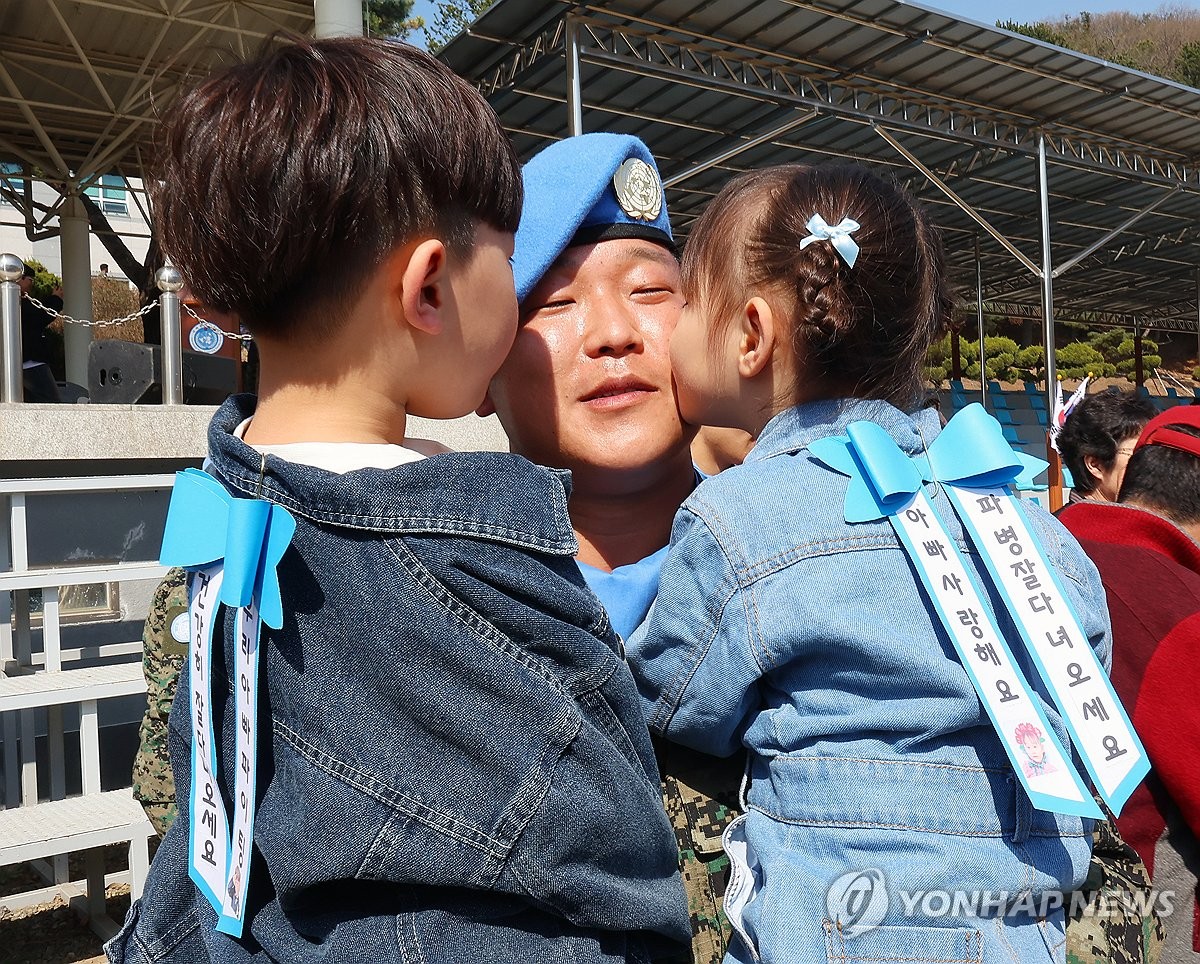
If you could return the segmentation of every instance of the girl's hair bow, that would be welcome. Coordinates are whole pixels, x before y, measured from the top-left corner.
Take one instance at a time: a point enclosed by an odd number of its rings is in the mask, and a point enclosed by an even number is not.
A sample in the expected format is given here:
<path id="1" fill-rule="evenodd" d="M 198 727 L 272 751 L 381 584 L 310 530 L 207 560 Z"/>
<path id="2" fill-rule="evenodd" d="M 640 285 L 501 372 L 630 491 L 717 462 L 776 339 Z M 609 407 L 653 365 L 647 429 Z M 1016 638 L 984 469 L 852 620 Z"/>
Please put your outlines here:
<path id="1" fill-rule="evenodd" d="M 799 247 L 802 249 L 819 240 L 828 240 L 849 267 L 854 267 L 860 248 L 850 235 L 860 228 L 860 224 L 852 219 L 844 217 L 837 225 L 831 226 L 818 214 L 814 214 L 805 225 L 810 234 L 800 241 Z"/>

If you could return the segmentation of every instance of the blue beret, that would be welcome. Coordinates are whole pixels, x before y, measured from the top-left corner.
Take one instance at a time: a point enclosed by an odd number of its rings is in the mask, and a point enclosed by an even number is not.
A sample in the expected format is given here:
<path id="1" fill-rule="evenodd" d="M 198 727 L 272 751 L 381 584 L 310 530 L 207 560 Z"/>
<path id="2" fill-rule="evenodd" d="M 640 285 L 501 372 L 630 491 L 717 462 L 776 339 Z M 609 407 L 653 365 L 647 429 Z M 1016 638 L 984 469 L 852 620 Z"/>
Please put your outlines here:
<path id="1" fill-rule="evenodd" d="M 628 134 L 590 133 L 558 141 L 537 154 L 523 167 L 524 203 L 512 261 L 518 302 L 523 302 L 558 257 L 567 247 L 618 237 L 641 237 L 674 247 L 661 181 L 653 156 L 641 140 Z"/>

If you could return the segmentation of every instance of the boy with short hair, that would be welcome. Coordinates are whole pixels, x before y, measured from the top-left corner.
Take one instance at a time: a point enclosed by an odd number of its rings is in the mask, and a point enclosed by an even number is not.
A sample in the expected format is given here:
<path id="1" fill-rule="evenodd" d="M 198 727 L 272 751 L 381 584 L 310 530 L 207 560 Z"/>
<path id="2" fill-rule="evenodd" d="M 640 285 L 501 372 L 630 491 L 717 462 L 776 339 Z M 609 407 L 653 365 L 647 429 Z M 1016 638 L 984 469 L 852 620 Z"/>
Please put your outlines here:
<path id="1" fill-rule="evenodd" d="M 292 42 L 208 80 L 182 100 L 167 124 L 162 179 L 153 199 L 164 246 L 204 303 L 237 314 L 256 336 L 261 352 L 260 398 L 232 397 L 209 428 L 209 470 L 225 488 L 200 487 L 218 512 L 190 512 L 177 484 L 163 554 L 187 555 L 180 531 L 225 547 L 220 565 L 196 548 L 190 607 L 192 649 L 169 725 L 180 815 L 160 844 L 142 900 L 106 950 L 111 961 L 465 962 L 500 961 L 636 962 L 683 949 L 689 934 L 672 833 L 660 803 L 652 751 L 617 637 L 572 560 L 577 547 L 567 516 L 567 477 L 508 454 L 439 453 L 404 434 L 407 414 L 448 419 L 475 409 L 514 338 L 517 318 L 509 258 L 521 203 L 520 171 L 497 119 L 479 95 L 435 60 L 404 45 L 361 39 Z M 242 573 L 234 539 L 256 502 L 267 504 L 263 554 Z M 225 589 L 246 574 L 255 592 L 233 605 Z M 260 620 L 257 679 L 243 671 Z M 210 666 L 203 626 L 216 626 Z"/>

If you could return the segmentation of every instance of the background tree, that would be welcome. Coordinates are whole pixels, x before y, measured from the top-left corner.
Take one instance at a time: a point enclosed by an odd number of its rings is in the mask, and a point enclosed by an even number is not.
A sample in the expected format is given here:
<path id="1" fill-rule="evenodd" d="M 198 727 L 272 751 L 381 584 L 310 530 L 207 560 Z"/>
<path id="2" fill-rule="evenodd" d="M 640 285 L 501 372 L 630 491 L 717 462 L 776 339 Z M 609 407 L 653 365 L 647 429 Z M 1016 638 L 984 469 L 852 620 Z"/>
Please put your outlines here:
<path id="1" fill-rule="evenodd" d="M 372 37 L 407 39 L 414 30 L 419 29 L 424 25 L 423 19 L 410 17 L 414 0 L 366 0 L 367 34 Z"/>
<path id="2" fill-rule="evenodd" d="M 1184 3 L 1166 3 L 1153 12 L 1141 14 L 1118 11 L 1103 13 L 1083 13 L 1030 24 L 1011 21 L 997 22 L 999 27 L 1118 64 L 1193 86 L 1200 84 L 1200 11 Z"/>
<path id="3" fill-rule="evenodd" d="M 461 32 L 469 24 L 492 5 L 493 0 L 440 0 L 436 4 L 436 9 L 431 22 L 425 24 L 425 32 L 429 51 L 434 54 Z"/>

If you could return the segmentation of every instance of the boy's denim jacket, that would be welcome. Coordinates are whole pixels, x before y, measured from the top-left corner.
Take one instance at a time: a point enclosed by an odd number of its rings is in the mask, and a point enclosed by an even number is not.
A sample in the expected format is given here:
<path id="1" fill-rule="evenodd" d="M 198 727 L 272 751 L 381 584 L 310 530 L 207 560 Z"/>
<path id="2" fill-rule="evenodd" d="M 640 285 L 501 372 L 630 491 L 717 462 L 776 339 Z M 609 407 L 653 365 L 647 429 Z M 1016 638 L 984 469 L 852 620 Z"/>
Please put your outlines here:
<path id="1" fill-rule="evenodd" d="M 345 962 L 642 961 L 687 943 L 690 937 L 672 830 L 663 811 L 652 748 L 618 639 L 572 560 L 578 548 L 567 516 L 568 477 L 503 453 L 448 453 L 388 470 L 365 469 L 340 476 L 267 456 L 261 477 L 262 457 L 230 433 L 253 412 L 254 398 L 239 395 L 221 406 L 209 431 L 211 470 L 238 497 L 263 497 L 290 510 L 298 529 L 279 569 L 285 616 L 282 631 L 263 628 L 258 804 L 246 932 L 239 942 L 213 930 L 216 916 L 188 878 L 189 680 L 183 673 L 169 725 L 181 813 L 159 847 L 145 892 L 107 952 L 113 960 Z M 225 613 L 225 666 L 214 665 L 214 721 L 223 737 L 224 797 L 230 799 L 233 754 L 232 617 Z"/>
<path id="2" fill-rule="evenodd" d="M 843 517 L 847 479 L 812 459 L 805 447 L 819 437 L 844 434 L 848 423 L 865 418 L 881 425 L 911 457 L 940 432 L 935 412 L 908 415 L 881 401 L 847 400 L 807 404 L 781 413 L 769 422 L 745 463 L 701 484 L 677 515 L 657 601 L 626 647 L 652 731 L 707 752 L 725 755 L 744 743 L 752 757 L 746 832 L 765 869 L 766 893 L 746 911 L 767 940 L 764 959 L 809 960 L 798 948 L 819 944 L 825 960 L 826 892 L 839 873 L 866 868 L 882 868 L 897 889 L 977 888 L 1010 894 L 1076 887 L 1085 878 L 1092 822 L 1033 810 L 890 523 L 847 524 Z M 1062 525 L 1027 502 L 1027 515 L 1104 665 L 1111 659 L 1107 605 L 1097 571 Z M 943 493 L 926 485 L 940 515 L 984 587 L 991 582 Z M 882 959 L 898 950 L 914 954 L 920 936 L 905 934 L 894 949 L 876 932 L 873 945 L 831 947 L 830 954 Z M 1046 692 L 1002 606 L 998 624 L 1013 646 L 1027 678 L 1046 703 Z M 937 944 L 947 959 L 971 958 L 966 943 Z M 1067 746 L 1060 714 L 1047 702 L 1047 715 Z M 996 592 L 984 594 L 996 610 Z"/>

